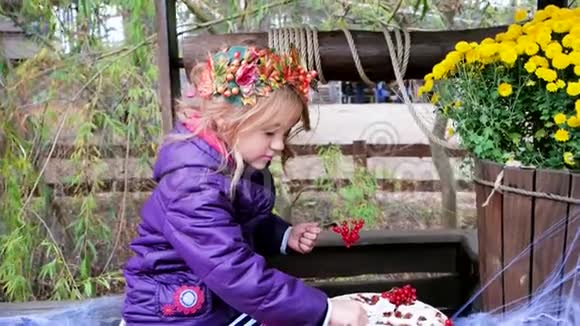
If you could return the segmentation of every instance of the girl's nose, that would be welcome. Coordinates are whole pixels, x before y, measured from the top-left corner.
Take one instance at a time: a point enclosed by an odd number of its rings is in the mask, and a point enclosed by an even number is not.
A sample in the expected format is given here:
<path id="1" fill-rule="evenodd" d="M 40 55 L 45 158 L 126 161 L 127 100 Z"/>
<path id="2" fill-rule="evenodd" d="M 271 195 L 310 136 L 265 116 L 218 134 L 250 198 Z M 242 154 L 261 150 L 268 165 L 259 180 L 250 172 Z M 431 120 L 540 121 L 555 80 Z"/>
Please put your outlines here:
<path id="1" fill-rule="evenodd" d="M 278 153 L 282 152 L 284 150 L 285 144 L 284 146 L 284 141 L 282 137 L 274 137 L 270 145 L 270 148 L 274 151 Z"/>

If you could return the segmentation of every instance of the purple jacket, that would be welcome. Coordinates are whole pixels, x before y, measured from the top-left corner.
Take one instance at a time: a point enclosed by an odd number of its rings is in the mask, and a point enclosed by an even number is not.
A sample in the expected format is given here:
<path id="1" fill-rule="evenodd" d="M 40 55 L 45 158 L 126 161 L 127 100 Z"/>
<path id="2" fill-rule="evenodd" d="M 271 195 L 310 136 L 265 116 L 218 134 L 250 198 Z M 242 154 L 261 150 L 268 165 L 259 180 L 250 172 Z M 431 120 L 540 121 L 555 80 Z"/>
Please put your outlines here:
<path id="1" fill-rule="evenodd" d="M 158 185 L 142 208 L 138 236 L 130 245 L 135 254 L 125 266 L 126 289 L 123 316 L 128 325 L 144 324 L 201 325 L 226 325 L 242 312 L 269 326 L 298 325 L 322 325 L 327 311 L 327 296 L 319 290 L 306 285 L 300 280 L 267 266 L 263 255 L 279 252 L 284 234 L 289 226 L 285 221 L 271 213 L 275 199 L 272 177 L 268 171 L 247 170 L 237 186 L 235 200 L 229 200 L 230 179 L 224 172 L 217 172 L 222 158 L 216 150 L 199 137 L 166 144 L 161 150 L 154 168 L 154 178 Z M 183 134 L 184 128 L 180 124 L 176 131 Z"/>

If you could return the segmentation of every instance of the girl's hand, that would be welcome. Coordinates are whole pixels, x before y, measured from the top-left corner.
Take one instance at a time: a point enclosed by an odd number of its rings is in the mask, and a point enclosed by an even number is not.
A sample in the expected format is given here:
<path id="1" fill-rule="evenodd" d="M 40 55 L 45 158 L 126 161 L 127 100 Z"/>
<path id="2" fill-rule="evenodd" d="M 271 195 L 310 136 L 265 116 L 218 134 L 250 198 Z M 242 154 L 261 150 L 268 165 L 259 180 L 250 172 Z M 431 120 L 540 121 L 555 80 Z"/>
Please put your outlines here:
<path id="1" fill-rule="evenodd" d="M 288 246 L 295 251 L 304 254 L 308 253 L 312 251 L 315 245 L 319 235 L 322 231 L 318 224 L 319 223 L 300 223 L 292 227 L 288 241 Z"/>

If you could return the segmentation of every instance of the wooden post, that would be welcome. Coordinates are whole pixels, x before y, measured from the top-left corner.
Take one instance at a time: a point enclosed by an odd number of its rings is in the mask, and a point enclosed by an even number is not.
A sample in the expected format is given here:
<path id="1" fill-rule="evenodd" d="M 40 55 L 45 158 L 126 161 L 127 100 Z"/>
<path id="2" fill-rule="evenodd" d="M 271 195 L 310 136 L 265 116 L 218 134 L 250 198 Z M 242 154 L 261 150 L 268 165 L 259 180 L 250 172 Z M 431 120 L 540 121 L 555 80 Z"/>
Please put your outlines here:
<path id="1" fill-rule="evenodd" d="M 568 4 L 567 0 L 538 0 L 537 3 L 537 9 L 544 9 L 546 6 L 551 5 L 555 5 L 561 8 L 567 7 L 569 5 Z"/>
<path id="2" fill-rule="evenodd" d="M 367 167 L 367 149 L 366 142 L 363 140 L 355 140 L 357 141 L 353 141 L 353 158 L 355 166 L 366 169 Z"/>
<path id="3" fill-rule="evenodd" d="M 451 31 L 411 31 L 411 46 L 408 66 L 405 78 L 410 79 L 422 79 L 426 73 L 430 72 L 433 66 L 445 58 L 446 54 L 453 49 L 457 41 L 479 41 L 508 29 L 504 25 L 499 27 Z M 359 81 L 360 77 L 353 60 L 346 37 L 342 31 L 318 32 L 322 70 L 326 80 Z M 251 45 L 259 47 L 266 47 L 268 43 L 267 33 L 241 33 L 235 34 L 210 35 L 184 38 L 182 42 L 184 66 L 187 72 L 198 62 L 207 58 L 208 52 L 218 51 L 228 45 Z M 367 75 L 371 80 L 378 81 L 395 80 L 385 38 L 382 32 L 360 31 L 352 31 L 353 40 L 357 48 L 361 63 Z"/>
<path id="4" fill-rule="evenodd" d="M 177 31 L 176 19 L 175 0 L 155 0 L 156 12 L 156 27 L 158 47 L 159 87 L 159 93 L 162 116 L 162 123 L 163 131 L 166 133 L 173 128 L 174 110 L 174 100 L 180 96 L 179 61 Z"/>

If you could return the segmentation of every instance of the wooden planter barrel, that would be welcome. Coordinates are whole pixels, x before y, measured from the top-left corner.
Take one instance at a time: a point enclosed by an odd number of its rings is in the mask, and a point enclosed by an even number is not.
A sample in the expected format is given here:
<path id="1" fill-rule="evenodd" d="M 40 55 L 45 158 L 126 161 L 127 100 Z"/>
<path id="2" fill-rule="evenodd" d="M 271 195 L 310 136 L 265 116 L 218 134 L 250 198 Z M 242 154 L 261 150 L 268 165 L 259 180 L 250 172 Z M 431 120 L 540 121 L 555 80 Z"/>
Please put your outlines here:
<path id="1" fill-rule="evenodd" d="M 580 226 L 580 205 L 561 201 L 518 194 L 507 191 L 495 191 L 485 208 L 481 206 L 493 191 L 493 186 L 484 185 L 476 181 L 475 187 L 477 207 L 480 278 L 483 287 L 502 269 L 507 266 L 505 272 L 491 282 L 482 294 L 482 304 L 485 311 L 512 304 L 526 303 L 563 259 L 565 252 L 571 251 L 571 257 L 564 268 L 564 272 L 570 271 L 576 266 L 580 251 L 578 241 L 571 249 L 571 244 Z M 580 200 L 580 173 L 556 170 L 531 169 L 508 167 L 488 161 L 476 161 L 475 174 L 478 179 L 494 183 L 499 173 L 503 170 L 502 185 L 538 192 L 549 193 Z M 509 267 L 508 264 L 548 230 L 559 222 L 563 222 L 558 230 L 535 245 Z M 560 289 L 564 291 L 569 290 L 570 284 L 565 283 Z"/>

